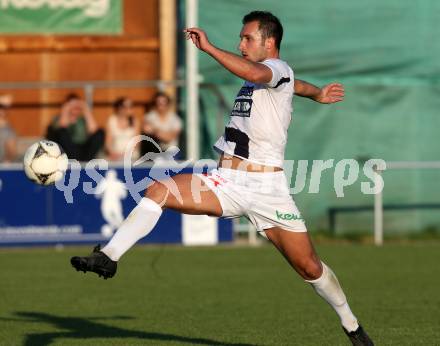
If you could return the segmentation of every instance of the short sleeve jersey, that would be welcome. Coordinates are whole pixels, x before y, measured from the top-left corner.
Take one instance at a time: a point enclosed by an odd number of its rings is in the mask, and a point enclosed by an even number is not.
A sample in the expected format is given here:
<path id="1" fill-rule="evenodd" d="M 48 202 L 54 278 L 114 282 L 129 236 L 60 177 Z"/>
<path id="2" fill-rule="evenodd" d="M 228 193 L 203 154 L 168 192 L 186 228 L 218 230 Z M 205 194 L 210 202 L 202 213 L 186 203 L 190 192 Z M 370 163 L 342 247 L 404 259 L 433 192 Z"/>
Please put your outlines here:
<path id="1" fill-rule="evenodd" d="M 225 132 L 218 140 L 213 147 L 218 151 L 233 155 L 263 165 L 281 167 L 283 166 L 285 148 L 287 141 L 287 131 L 292 117 L 292 101 L 294 90 L 294 73 L 287 63 L 279 59 L 267 59 L 261 63 L 272 69 L 272 80 L 266 84 L 257 84 L 246 81 L 236 97 Z"/>
<path id="2" fill-rule="evenodd" d="M 166 119 L 161 119 L 159 114 L 153 110 L 144 115 L 144 122 L 150 124 L 154 129 L 167 132 L 181 131 L 182 127 L 182 122 L 180 118 L 177 114 L 173 112 L 168 112 Z M 167 143 L 161 143 L 159 144 L 162 150 L 167 150 L 169 147 L 178 145 L 178 138 L 172 141 Z"/>

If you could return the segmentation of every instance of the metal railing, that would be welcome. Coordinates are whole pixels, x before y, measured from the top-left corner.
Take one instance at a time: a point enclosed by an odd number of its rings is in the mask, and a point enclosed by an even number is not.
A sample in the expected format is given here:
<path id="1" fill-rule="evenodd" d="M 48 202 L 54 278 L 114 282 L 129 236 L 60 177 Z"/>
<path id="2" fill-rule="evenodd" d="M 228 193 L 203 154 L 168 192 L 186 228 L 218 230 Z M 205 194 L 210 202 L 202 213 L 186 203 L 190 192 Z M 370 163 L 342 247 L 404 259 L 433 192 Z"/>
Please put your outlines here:
<path id="1" fill-rule="evenodd" d="M 163 91 L 170 86 L 180 87 L 184 86 L 184 80 L 178 80 L 167 81 L 159 80 L 143 80 L 137 81 L 131 80 L 109 81 L 85 81 L 80 81 L 54 81 L 32 82 L 0 82 L 0 90 L 23 90 L 46 89 L 83 89 L 85 99 L 89 106 L 93 107 L 94 102 L 93 98 L 95 89 L 122 88 L 156 88 Z"/>
<path id="2" fill-rule="evenodd" d="M 374 240 L 375 244 L 379 246 L 383 245 L 384 236 L 383 215 L 384 208 L 383 201 L 383 190 L 378 193 L 374 195 Z M 416 169 L 440 169 L 440 161 L 387 161 L 386 164 L 386 170 Z M 418 205 L 411 205 L 403 207 L 409 209 L 419 208 L 428 209 L 436 208 L 439 206 L 436 204 L 422 204 Z M 377 174 L 375 183 L 378 184 L 379 180 L 382 176 L 383 170 L 376 170 Z M 403 209 L 402 207 L 399 209 Z"/>

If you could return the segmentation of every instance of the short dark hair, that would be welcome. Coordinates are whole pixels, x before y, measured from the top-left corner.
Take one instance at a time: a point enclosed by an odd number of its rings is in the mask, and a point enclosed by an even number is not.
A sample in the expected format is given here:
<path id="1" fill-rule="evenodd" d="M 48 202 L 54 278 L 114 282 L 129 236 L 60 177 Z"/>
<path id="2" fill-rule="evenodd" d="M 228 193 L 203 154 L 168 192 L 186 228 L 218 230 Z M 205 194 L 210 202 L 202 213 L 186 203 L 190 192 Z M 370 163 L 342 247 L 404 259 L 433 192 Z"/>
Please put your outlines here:
<path id="1" fill-rule="evenodd" d="M 113 103 L 113 107 L 115 111 L 117 111 L 124 106 L 124 104 L 127 99 L 126 97 L 120 97 L 116 99 Z"/>
<path id="2" fill-rule="evenodd" d="M 171 98 L 167 93 L 160 91 L 158 91 L 154 96 L 153 100 L 155 101 L 153 102 L 156 102 L 158 98 L 162 97 L 166 99 L 168 104 L 170 104 L 172 103 L 172 99 Z"/>
<path id="3" fill-rule="evenodd" d="M 279 51 L 283 35 L 283 28 L 278 18 L 271 13 L 267 11 L 252 11 L 243 17 L 242 24 L 246 24 L 254 21 L 258 21 L 259 25 L 259 30 L 261 31 L 263 39 L 266 39 L 272 36 L 275 40 L 275 45 Z"/>
<path id="4" fill-rule="evenodd" d="M 81 99 L 79 95 L 77 93 L 73 92 L 67 94 L 64 100 L 64 103 L 66 103 L 73 100 L 77 100 Z"/>

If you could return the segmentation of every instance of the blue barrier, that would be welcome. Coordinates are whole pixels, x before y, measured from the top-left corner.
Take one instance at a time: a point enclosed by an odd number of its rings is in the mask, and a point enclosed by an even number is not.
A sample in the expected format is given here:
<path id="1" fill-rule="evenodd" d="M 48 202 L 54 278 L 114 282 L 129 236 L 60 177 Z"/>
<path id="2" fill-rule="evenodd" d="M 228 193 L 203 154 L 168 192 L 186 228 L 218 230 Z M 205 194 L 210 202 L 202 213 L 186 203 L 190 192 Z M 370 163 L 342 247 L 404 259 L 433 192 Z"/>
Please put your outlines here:
<path id="1" fill-rule="evenodd" d="M 124 171 L 122 166 L 114 165 L 108 170 L 96 170 L 94 175 L 87 174 L 84 168 L 79 169 L 75 173 L 73 167 L 66 176 L 66 184 L 77 172 L 78 186 L 71 192 L 72 204 L 66 201 L 65 194 L 54 186 L 41 186 L 33 183 L 27 179 L 20 165 L 5 165 L 0 167 L 0 246 L 23 245 L 32 245 L 69 244 L 106 242 L 114 231 L 118 222 L 127 216 L 137 203 L 132 195 L 122 189 L 101 189 L 101 193 L 96 194 L 98 185 L 110 177 L 106 175 L 110 170 L 117 173 L 112 181 L 118 186 L 125 185 Z M 232 220 L 193 216 L 187 216 L 171 210 L 165 210 L 155 229 L 141 243 L 152 243 L 214 244 L 218 242 L 224 242 L 231 241 L 233 237 Z M 137 167 L 130 169 L 134 182 L 139 182 L 151 173 L 151 167 Z M 206 231 L 203 229 L 191 234 L 191 228 L 207 227 Z M 187 173 L 192 172 L 192 167 L 185 167 L 180 173 Z M 86 193 L 88 184 L 89 189 L 94 190 L 95 194 Z M 175 173 L 170 169 L 167 174 L 171 176 Z M 113 191 L 110 197 L 106 194 L 108 190 Z M 210 234 L 206 239 L 205 234 Z"/>

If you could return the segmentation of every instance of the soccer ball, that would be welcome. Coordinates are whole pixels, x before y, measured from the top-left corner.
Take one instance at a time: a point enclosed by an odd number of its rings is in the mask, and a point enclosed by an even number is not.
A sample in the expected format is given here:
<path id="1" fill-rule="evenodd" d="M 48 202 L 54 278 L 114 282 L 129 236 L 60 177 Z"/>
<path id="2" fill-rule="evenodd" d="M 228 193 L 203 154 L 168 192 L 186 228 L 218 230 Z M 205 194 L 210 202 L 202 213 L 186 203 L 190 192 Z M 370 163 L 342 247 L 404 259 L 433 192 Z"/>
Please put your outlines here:
<path id="1" fill-rule="evenodd" d="M 67 156 L 59 145 L 52 141 L 42 140 L 36 143 L 35 143 L 28 148 L 24 156 L 24 170 L 27 177 L 34 182 L 41 185 L 50 185 L 61 179 L 68 166 L 68 160 Z"/>

